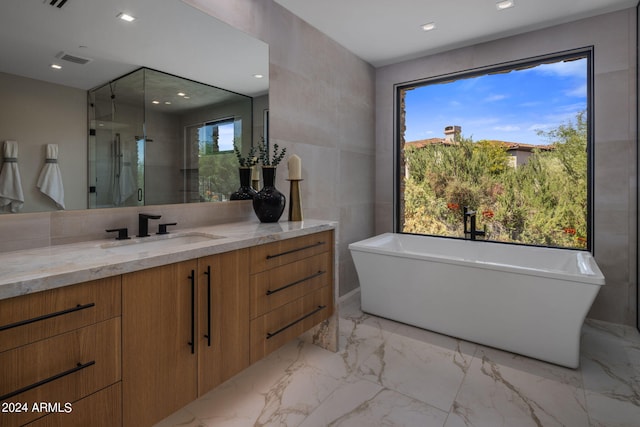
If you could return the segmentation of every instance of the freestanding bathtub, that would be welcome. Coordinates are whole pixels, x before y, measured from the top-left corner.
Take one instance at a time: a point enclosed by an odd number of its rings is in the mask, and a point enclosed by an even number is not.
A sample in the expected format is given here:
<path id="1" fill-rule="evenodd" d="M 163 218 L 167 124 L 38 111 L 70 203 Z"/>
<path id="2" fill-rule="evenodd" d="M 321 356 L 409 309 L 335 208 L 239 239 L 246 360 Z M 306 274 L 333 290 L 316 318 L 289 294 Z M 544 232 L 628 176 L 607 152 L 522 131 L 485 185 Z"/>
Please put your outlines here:
<path id="1" fill-rule="evenodd" d="M 474 342 L 573 368 L 578 368 L 581 327 L 588 311 L 605 280 L 590 252 L 452 239 L 404 234 L 387 233 L 349 245 L 361 285 L 361 308 L 365 312 Z"/>

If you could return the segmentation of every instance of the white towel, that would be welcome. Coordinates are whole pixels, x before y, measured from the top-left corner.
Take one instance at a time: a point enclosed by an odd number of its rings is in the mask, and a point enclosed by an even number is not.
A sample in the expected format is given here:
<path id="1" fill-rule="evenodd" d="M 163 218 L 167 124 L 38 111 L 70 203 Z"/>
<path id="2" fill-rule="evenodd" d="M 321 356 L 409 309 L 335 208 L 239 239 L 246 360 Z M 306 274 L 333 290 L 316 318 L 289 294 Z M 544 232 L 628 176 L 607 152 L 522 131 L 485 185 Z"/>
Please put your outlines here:
<path id="1" fill-rule="evenodd" d="M 47 144 L 46 149 L 46 157 L 45 164 L 38 178 L 36 186 L 43 193 L 49 197 L 55 202 L 58 209 L 65 209 L 64 200 L 64 188 L 60 169 L 58 163 L 58 144 Z"/>
<path id="2" fill-rule="evenodd" d="M 17 160 L 18 156 L 18 146 L 16 141 L 5 141 L 4 146 L 4 162 L 0 174 L 0 207 L 4 207 L 9 206 L 11 212 L 18 212 L 22 207 L 24 203 L 24 197 Z"/>

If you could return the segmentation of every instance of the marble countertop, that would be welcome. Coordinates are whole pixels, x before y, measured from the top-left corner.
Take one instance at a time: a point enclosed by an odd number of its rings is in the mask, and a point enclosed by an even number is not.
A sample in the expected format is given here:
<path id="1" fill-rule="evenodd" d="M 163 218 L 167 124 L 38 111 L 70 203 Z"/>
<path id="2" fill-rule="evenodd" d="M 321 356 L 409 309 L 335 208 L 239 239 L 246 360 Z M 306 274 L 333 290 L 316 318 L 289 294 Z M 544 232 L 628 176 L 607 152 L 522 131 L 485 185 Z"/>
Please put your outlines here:
<path id="1" fill-rule="evenodd" d="M 311 219 L 298 222 L 261 223 L 256 220 L 187 229 L 174 228 L 170 234 L 162 236 L 153 235 L 149 237 L 118 241 L 114 239 L 107 239 L 10 252 L 0 253 L 0 299 L 4 299 L 83 282 L 117 275 L 201 257 L 336 228 L 337 222 Z"/>

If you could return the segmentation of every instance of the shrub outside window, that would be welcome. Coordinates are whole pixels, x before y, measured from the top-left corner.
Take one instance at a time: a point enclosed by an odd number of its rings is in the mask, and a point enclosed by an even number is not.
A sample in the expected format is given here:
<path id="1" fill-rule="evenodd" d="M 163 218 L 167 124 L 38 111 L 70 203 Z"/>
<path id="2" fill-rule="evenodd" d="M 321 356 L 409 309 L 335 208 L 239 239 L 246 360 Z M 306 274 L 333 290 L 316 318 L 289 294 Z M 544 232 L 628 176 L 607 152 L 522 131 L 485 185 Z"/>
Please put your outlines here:
<path id="1" fill-rule="evenodd" d="M 592 163 L 591 122 L 591 48 L 522 61 L 488 69 L 476 70 L 397 86 L 397 116 L 396 228 L 398 232 L 465 238 L 465 209 L 474 212 L 478 239 L 498 242 L 591 250 L 591 167 Z"/>

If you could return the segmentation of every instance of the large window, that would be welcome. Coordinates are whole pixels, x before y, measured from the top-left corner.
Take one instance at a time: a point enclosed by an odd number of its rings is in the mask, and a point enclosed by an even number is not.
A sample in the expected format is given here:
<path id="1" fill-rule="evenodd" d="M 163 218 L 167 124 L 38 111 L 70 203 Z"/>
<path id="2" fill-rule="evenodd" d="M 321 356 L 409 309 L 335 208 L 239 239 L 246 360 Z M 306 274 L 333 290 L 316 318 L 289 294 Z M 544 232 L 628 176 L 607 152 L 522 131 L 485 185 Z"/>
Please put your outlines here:
<path id="1" fill-rule="evenodd" d="M 591 51 L 587 49 L 555 56 L 540 58 L 397 86 L 397 134 L 396 227 L 399 232 L 470 238 L 470 217 L 475 216 L 474 238 L 492 241 L 568 248 L 591 249 L 590 207 L 591 195 L 591 118 Z M 465 209 L 471 212 L 467 217 L 465 234 Z"/>

